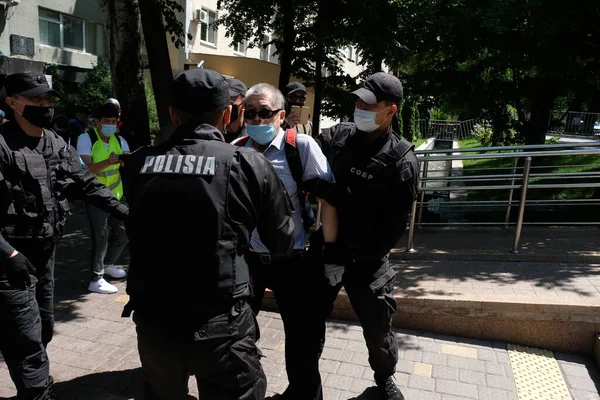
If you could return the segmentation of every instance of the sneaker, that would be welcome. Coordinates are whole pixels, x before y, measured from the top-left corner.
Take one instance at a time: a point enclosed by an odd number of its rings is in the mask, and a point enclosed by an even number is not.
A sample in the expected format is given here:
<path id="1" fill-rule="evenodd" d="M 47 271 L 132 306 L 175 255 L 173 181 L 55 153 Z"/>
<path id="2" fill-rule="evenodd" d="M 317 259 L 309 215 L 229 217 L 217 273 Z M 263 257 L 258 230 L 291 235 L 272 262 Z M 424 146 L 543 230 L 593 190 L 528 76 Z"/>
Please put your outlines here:
<path id="1" fill-rule="evenodd" d="M 111 265 L 109 266 L 105 266 L 104 273 L 112 277 L 117 279 L 124 278 L 127 274 L 125 270 L 121 268 Z"/>
<path id="2" fill-rule="evenodd" d="M 98 280 L 91 281 L 88 287 L 88 290 L 92 292 L 103 294 L 110 294 L 117 293 L 118 289 L 113 285 L 109 283 L 105 280 L 102 278 Z"/>
<path id="3" fill-rule="evenodd" d="M 399 388 L 396 385 L 393 377 L 389 377 L 380 381 L 376 381 L 378 387 L 379 387 L 381 399 L 384 400 L 403 400 L 405 399 Z"/>

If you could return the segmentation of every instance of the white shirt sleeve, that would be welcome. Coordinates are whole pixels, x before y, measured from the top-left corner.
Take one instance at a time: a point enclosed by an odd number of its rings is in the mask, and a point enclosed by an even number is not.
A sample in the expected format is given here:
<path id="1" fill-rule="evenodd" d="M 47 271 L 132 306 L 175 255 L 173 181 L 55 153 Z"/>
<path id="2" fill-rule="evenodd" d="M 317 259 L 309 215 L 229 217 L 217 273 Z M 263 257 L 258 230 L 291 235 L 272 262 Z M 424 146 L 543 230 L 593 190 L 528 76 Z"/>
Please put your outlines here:
<path id="1" fill-rule="evenodd" d="M 335 182 L 334 176 L 330 166 L 320 147 L 312 137 L 304 134 L 297 134 L 297 144 L 300 155 L 303 168 L 303 182 L 315 178 L 319 178 L 329 182 Z"/>
<path id="2" fill-rule="evenodd" d="M 84 134 L 80 135 L 77 141 L 77 151 L 80 156 L 82 155 L 87 156 L 91 156 L 92 145 L 91 140 L 89 136 L 89 134 Z"/>
<path id="3" fill-rule="evenodd" d="M 121 136 L 119 136 L 121 146 L 121 150 L 124 152 L 130 152 L 130 149 L 128 144 L 126 140 Z"/>

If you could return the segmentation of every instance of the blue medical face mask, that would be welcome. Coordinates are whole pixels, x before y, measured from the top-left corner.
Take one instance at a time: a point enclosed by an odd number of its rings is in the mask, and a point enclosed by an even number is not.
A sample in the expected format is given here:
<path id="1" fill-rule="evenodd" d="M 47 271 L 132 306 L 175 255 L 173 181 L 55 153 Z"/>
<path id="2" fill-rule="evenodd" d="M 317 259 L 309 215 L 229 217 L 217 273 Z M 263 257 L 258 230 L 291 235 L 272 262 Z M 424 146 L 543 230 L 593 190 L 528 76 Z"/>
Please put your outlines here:
<path id="1" fill-rule="evenodd" d="M 117 125 L 110 125 L 106 124 L 108 125 L 102 125 L 101 130 L 103 134 L 104 135 L 108 137 L 112 136 L 116 133 Z"/>
<path id="2" fill-rule="evenodd" d="M 250 136 L 250 138 L 261 145 L 265 145 L 270 143 L 275 137 L 277 133 L 274 124 L 270 123 L 272 124 L 252 125 L 248 124 L 246 127 L 248 135 Z"/>
<path id="3" fill-rule="evenodd" d="M 368 133 L 372 132 L 378 129 L 381 126 L 375 122 L 378 114 L 385 111 L 390 107 L 385 108 L 385 109 L 378 112 L 371 111 L 355 108 L 354 117 L 354 122 L 358 130 Z"/>

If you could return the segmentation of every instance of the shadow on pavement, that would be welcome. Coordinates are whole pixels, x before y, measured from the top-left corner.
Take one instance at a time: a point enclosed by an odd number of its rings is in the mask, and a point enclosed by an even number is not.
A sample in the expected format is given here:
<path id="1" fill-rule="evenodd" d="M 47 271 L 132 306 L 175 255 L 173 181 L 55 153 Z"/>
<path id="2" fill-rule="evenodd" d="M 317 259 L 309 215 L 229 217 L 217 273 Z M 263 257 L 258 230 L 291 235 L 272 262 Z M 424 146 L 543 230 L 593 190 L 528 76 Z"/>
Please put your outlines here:
<path id="1" fill-rule="evenodd" d="M 526 262 L 474 262 L 454 260 L 420 260 L 415 262 L 411 261 L 395 262 L 394 266 L 397 272 L 396 285 L 406 295 L 417 297 L 428 295 L 447 296 L 454 296 L 459 295 L 443 287 L 445 282 L 450 289 L 454 285 L 464 283 L 473 286 L 491 285 L 501 288 L 509 289 L 514 284 L 530 285 L 529 290 L 555 290 L 576 294 L 584 298 L 589 297 L 597 297 L 596 288 L 586 281 L 588 277 L 596 277 L 600 275 L 600 267 L 596 264 L 581 264 Z M 436 287 L 419 287 L 425 282 L 435 282 Z M 492 290 L 489 286 L 490 295 Z"/>
<path id="2" fill-rule="evenodd" d="M 600 374 L 593 358 L 584 356 L 559 352 L 555 352 L 555 359 L 558 361 L 562 371 L 568 382 L 571 377 L 577 379 L 588 374 L 595 387 L 596 391 L 600 393 Z"/>
<path id="3" fill-rule="evenodd" d="M 355 397 L 350 398 L 349 400 L 377 400 L 381 399 L 379 390 L 377 387 L 373 386 L 373 387 L 366 388 L 364 392 L 359 395 Z"/>
<path id="4" fill-rule="evenodd" d="M 143 400 L 142 380 L 143 376 L 141 368 L 91 374 L 78 377 L 69 381 L 59 382 L 54 385 L 54 393 L 59 399 L 72 400 L 126 400 L 130 399 L 139 400 Z M 197 398 L 189 395 L 185 400 L 195 400 Z M 16 396 L 5 400 L 17 400 Z"/>
<path id="5" fill-rule="evenodd" d="M 142 381 L 143 377 L 141 368 L 133 369 L 98 373 L 81 376 L 69 381 L 59 382 L 54 385 L 54 393 L 61 399 L 83 400 L 132 399 L 130 398 L 142 399 Z"/>
<path id="6" fill-rule="evenodd" d="M 87 289 L 90 279 L 89 264 L 91 245 L 88 222 L 83 202 L 78 201 L 70 203 L 72 215 L 68 218 L 63 238 L 58 243 L 55 260 L 55 302 L 56 308 L 55 319 L 59 322 L 66 322 L 74 320 L 80 317 L 77 310 L 81 302 L 87 301 L 82 297 L 89 293 Z M 128 252 L 127 246 L 117 264 L 129 265 Z"/>

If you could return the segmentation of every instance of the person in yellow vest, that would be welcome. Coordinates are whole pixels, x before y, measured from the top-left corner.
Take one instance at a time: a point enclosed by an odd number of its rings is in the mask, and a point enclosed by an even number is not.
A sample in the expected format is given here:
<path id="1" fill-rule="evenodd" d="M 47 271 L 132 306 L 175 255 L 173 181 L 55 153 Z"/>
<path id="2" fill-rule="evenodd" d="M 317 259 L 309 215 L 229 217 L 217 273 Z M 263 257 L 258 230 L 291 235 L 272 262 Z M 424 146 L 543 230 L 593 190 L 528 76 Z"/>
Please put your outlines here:
<path id="1" fill-rule="evenodd" d="M 126 140 L 115 134 L 119 116 L 118 111 L 112 106 L 107 103 L 98 108 L 94 116 L 96 127 L 81 135 L 77 143 L 77 150 L 82 160 L 88 167 L 91 173 L 95 175 L 98 180 L 110 189 L 117 199 L 124 202 L 123 184 L 119 170 L 121 164 L 120 155 L 129 152 L 129 146 Z M 127 237 L 123 223 L 97 207 L 86 204 L 86 211 L 90 225 L 92 243 L 91 272 L 92 277 L 88 287 L 89 291 L 106 294 L 116 293 L 118 289 L 103 278 L 105 274 L 117 279 L 126 277 L 126 271 L 114 265 L 127 243 Z"/>

